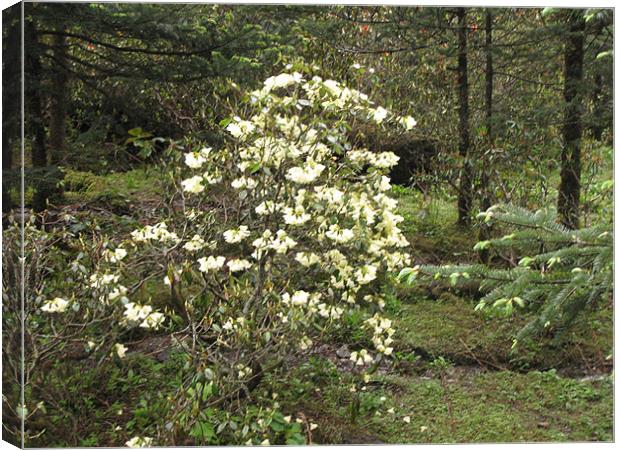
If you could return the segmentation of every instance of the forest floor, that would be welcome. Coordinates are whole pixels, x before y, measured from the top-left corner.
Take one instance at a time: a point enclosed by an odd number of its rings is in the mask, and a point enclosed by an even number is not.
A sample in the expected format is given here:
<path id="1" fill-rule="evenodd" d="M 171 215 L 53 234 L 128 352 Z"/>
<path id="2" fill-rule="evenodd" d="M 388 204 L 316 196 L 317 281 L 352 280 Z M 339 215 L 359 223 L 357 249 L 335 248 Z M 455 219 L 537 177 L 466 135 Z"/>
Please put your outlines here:
<path id="1" fill-rule="evenodd" d="M 512 337 L 529 319 L 523 316 L 482 316 L 474 311 L 476 292 L 456 292 L 436 287 L 402 287 L 386 305 L 386 315 L 396 323 L 394 362 L 381 366 L 365 389 L 353 392 L 354 376 L 348 354 L 362 339 L 355 317 L 326 342 L 316 344 L 303 358 L 289 361 L 287 382 L 266 376 L 258 388 L 272 391 L 276 382 L 282 411 L 320 424 L 313 436 L 314 443 L 406 443 L 612 441 L 613 437 L 613 382 L 612 375 L 613 317 L 611 305 L 584 315 L 559 337 L 543 337 L 512 350 Z M 166 395 L 172 395 L 181 363 L 165 336 L 156 336 L 130 348 L 125 367 L 110 366 L 104 373 L 82 368 L 64 369 L 57 374 L 68 390 L 65 396 L 75 414 L 58 410 L 54 420 L 72 422 L 79 440 L 65 443 L 60 435 L 53 445 L 120 445 L 136 431 L 160 419 L 166 408 Z M 448 263 L 471 260 L 477 233 L 456 228 L 454 203 L 450 199 L 426 201 L 417 193 L 397 193 L 405 228 L 417 263 Z M 151 174 L 141 170 L 99 177 L 77 172 L 68 179 L 65 210 L 118 210 L 126 216 L 127 229 L 136 224 L 131 211 L 146 204 L 156 209 L 158 189 Z M 68 409 L 62 398 L 56 402 Z"/>

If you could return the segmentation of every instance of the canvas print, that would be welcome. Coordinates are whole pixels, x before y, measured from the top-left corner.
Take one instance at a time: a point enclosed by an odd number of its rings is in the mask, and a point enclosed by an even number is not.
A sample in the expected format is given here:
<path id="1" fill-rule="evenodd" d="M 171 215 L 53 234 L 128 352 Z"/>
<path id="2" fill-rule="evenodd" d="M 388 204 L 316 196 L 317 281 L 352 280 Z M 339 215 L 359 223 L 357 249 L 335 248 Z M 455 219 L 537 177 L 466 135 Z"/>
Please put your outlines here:
<path id="1" fill-rule="evenodd" d="M 23 2 L 3 10 L 2 120 L 2 439 L 20 447 L 106 447 L 556 442 L 613 441 L 613 9 L 387 5 L 304 5 Z"/>

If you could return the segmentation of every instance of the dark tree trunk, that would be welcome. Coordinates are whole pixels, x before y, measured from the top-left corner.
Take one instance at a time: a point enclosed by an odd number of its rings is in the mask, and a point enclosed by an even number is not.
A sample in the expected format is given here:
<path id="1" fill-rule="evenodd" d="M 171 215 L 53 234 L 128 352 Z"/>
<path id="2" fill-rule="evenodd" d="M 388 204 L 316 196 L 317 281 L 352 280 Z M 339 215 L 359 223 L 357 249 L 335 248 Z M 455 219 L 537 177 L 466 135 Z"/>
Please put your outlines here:
<path id="1" fill-rule="evenodd" d="M 458 91 L 459 113 L 459 154 L 462 161 L 462 165 L 458 198 L 458 225 L 469 226 L 471 221 L 472 187 L 472 167 L 469 158 L 469 116 L 468 93 L 467 45 L 467 33 L 466 12 L 465 8 L 457 8 L 458 26 L 458 62 L 457 69 Z"/>
<path id="2" fill-rule="evenodd" d="M 2 169 L 4 173 L 2 187 L 3 212 L 11 211 L 12 207 L 9 191 L 15 188 L 19 191 L 18 177 L 13 176 L 11 170 L 13 166 L 13 156 L 16 148 L 20 148 L 21 140 L 20 125 L 21 109 L 21 5 L 17 4 L 3 11 L 3 54 L 2 75 L 3 92 L 2 105 L 3 111 L 2 118 Z"/>
<path id="3" fill-rule="evenodd" d="M 580 141 L 582 134 L 582 96 L 584 48 L 583 49 L 585 22 L 581 11 L 572 11 L 569 16 L 569 34 L 566 40 L 564 52 L 564 123 L 562 132 L 563 138 L 563 144 L 561 156 L 561 179 L 558 197 L 558 210 L 561 221 L 566 227 L 573 229 L 578 228 L 579 222 L 579 208 L 581 165 Z"/>
<path id="4" fill-rule="evenodd" d="M 34 23 L 30 21 L 25 21 L 25 86 L 27 127 L 26 132 L 32 139 L 32 164 L 33 168 L 42 167 L 47 167 L 47 154 L 45 138 L 45 130 L 42 107 L 43 103 L 42 94 L 42 69 L 39 57 L 39 45 L 37 33 Z M 49 194 L 46 189 L 38 187 L 35 182 L 35 191 L 33 205 L 34 211 L 41 211 L 45 208 Z"/>
<path id="5" fill-rule="evenodd" d="M 487 132 L 488 150 L 492 149 L 494 142 L 493 115 L 493 75 L 492 40 L 492 24 L 493 20 L 491 11 L 487 8 L 485 20 L 485 54 L 486 58 L 485 81 L 485 115 Z M 484 162 L 481 165 L 481 210 L 487 210 L 491 205 L 491 195 L 489 183 L 489 168 Z M 482 222 L 479 232 L 479 241 L 489 240 L 490 235 L 490 226 Z M 483 263 L 488 262 L 488 250 L 485 249 L 480 252 L 480 258 Z"/>
<path id="6" fill-rule="evenodd" d="M 54 58 L 57 65 L 52 78 L 52 86 L 50 106 L 50 115 L 49 138 L 51 163 L 57 165 L 62 163 L 66 156 L 66 117 L 67 113 L 66 96 L 68 77 L 65 69 L 67 61 L 66 37 L 63 34 L 53 35 Z"/>

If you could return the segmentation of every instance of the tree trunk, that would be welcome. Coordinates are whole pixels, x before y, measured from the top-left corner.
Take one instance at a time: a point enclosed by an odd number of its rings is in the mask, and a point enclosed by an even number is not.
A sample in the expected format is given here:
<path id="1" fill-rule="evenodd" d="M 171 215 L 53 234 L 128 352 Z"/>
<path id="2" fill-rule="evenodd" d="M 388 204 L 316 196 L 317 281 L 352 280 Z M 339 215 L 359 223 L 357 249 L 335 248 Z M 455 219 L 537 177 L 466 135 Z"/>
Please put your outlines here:
<path id="1" fill-rule="evenodd" d="M 11 169 L 13 168 L 13 155 L 16 147 L 20 147 L 21 141 L 20 125 L 21 109 L 21 10 L 21 4 L 17 4 L 3 11 L 3 53 L 2 76 L 3 92 L 2 105 L 3 111 L 2 118 L 2 169 L 4 173 L 2 187 L 3 212 L 11 211 L 12 207 L 9 191 L 16 187 L 19 192 L 18 177 L 13 176 Z"/>
<path id="2" fill-rule="evenodd" d="M 45 129 L 42 108 L 43 101 L 41 87 L 42 70 L 39 58 L 39 46 L 37 32 L 33 22 L 27 20 L 24 25 L 25 29 L 25 86 L 27 127 L 26 134 L 32 137 L 32 164 L 33 168 L 47 166 L 47 154 L 45 138 Z M 49 195 L 46 188 L 38 187 L 35 179 L 35 192 L 33 202 L 33 208 L 37 211 L 41 211 L 46 208 L 47 199 Z"/>
<path id="3" fill-rule="evenodd" d="M 585 22 L 582 11 L 577 10 L 569 12 L 569 34 L 566 40 L 564 52 L 564 96 L 565 104 L 564 108 L 563 143 L 561 155 L 561 179 L 558 197 L 558 210 L 561 221 L 566 227 L 573 229 L 578 228 L 579 222 L 579 208 L 581 165 L 580 141 L 582 134 L 582 97 L 581 93 L 583 81 L 584 39 Z"/>
<path id="4" fill-rule="evenodd" d="M 487 8 L 485 20 L 485 52 L 486 58 L 485 81 L 485 115 L 487 132 L 488 150 L 492 149 L 494 142 L 493 115 L 493 75 L 492 42 L 492 24 L 493 20 L 491 11 Z M 491 206 L 491 195 L 489 183 L 489 168 L 484 162 L 481 166 L 481 209 L 485 211 Z M 479 232 L 479 241 L 489 240 L 490 235 L 490 226 L 482 222 Z M 480 252 L 480 258 L 483 263 L 488 263 L 488 250 L 485 249 Z"/>
<path id="5" fill-rule="evenodd" d="M 52 77 L 52 86 L 50 108 L 50 120 L 49 133 L 50 155 L 52 164 L 56 165 L 61 164 L 66 157 L 66 117 L 67 113 L 66 96 L 68 77 L 65 69 L 67 60 L 66 36 L 59 34 L 53 36 L 53 51 L 57 66 Z"/>
<path id="6" fill-rule="evenodd" d="M 468 157 L 469 149 L 469 116 L 468 93 L 467 46 L 467 33 L 466 12 L 465 8 L 457 8 L 458 26 L 458 61 L 457 70 L 458 90 L 459 112 L 459 154 L 462 161 L 462 167 L 460 177 L 460 181 L 458 203 L 458 225 L 469 226 L 471 222 L 470 216 L 472 200 L 472 168 L 471 163 Z"/>

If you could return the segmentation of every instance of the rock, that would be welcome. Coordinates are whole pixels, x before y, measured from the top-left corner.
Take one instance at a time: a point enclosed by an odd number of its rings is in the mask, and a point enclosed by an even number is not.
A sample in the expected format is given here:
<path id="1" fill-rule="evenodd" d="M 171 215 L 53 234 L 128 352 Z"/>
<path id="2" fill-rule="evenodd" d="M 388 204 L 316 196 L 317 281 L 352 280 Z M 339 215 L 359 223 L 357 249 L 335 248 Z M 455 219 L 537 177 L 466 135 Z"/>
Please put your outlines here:
<path id="1" fill-rule="evenodd" d="M 336 355 L 341 358 L 347 358 L 349 357 L 351 352 L 350 351 L 348 348 L 349 347 L 345 344 L 336 350 Z"/>

